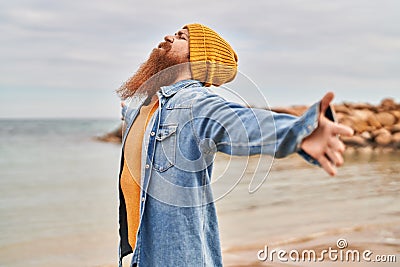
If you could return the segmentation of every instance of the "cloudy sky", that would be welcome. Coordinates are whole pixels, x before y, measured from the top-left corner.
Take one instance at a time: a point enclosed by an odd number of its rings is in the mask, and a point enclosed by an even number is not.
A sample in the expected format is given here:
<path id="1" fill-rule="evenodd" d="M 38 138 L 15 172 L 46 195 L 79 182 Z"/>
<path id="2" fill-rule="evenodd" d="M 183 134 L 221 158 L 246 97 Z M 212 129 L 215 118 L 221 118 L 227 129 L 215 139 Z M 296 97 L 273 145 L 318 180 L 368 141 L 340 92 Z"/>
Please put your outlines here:
<path id="1" fill-rule="evenodd" d="M 310 0 L 266 0 L 262 1 L 212 0 L 195 1 L 173 0 L 166 1 L 156 0 L 137 1 L 119 0 L 72 1 L 68 0 L 14 0 L 0 2 L 0 117 L 54 117 L 58 118 L 73 117 L 119 117 L 119 99 L 114 92 L 137 68 L 147 57 L 152 48 L 158 44 L 165 35 L 173 33 L 186 23 L 199 22 L 213 28 L 229 41 L 239 56 L 239 71 L 259 87 L 271 106 L 298 104 L 309 104 L 317 100 L 329 89 L 336 93 L 336 101 L 359 101 L 377 103 L 384 97 L 392 97 L 400 102 L 400 2 L 396 0 L 340 0 L 332 1 Z"/>

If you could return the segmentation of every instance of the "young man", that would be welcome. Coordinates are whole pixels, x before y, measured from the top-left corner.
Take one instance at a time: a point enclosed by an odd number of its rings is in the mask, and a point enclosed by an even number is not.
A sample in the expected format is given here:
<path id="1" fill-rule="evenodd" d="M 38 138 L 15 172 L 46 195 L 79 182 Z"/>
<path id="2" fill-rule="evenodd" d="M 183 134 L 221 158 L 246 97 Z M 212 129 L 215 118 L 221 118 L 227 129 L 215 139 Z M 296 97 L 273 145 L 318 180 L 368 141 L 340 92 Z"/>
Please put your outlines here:
<path id="1" fill-rule="evenodd" d="M 190 24 L 185 26 L 174 35 L 168 36 L 152 52 L 149 58 L 139 69 L 118 91 L 122 99 L 139 98 L 138 108 L 130 109 L 123 105 L 123 117 L 127 125 L 123 136 L 120 178 L 120 265 L 124 256 L 133 252 L 132 266 L 222 266 L 222 261 L 217 220 L 211 187 L 211 176 L 214 156 L 217 151 L 233 155 L 269 154 L 278 157 L 284 157 L 293 153 L 298 153 L 310 162 L 319 165 L 330 175 L 336 174 L 336 167 L 342 165 L 344 146 L 337 135 L 353 135 L 350 128 L 333 122 L 333 115 L 329 105 L 333 98 L 333 93 L 326 94 L 321 101 L 313 105 L 300 117 L 273 113 L 266 110 L 246 108 L 235 103 L 228 102 L 207 88 L 212 85 L 219 86 L 234 79 L 237 71 L 237 56 L 229 44 L 210 28 L 200 24 Z"/>

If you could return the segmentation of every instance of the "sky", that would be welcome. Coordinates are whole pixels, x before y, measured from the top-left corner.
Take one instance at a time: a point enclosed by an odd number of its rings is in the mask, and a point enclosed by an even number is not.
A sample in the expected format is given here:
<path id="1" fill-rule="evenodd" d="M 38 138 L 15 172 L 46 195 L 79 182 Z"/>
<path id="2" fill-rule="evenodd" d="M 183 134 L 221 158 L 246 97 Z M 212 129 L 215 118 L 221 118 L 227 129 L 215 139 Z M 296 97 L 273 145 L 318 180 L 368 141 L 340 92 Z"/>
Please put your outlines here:
<path id="1" fill-rule="evenodd" d="M 196 22 L 211 27 L 230 43 L 239 56 L 239 72 L 256 86 L 271 106 L 285 106 L 297 104 L 311 104 L 317 101 L 328 91 L 336 92 L 336 101 L 379 103 L 382 98 L 391 97 L 400 102 L 400 0 L 338 0 L 332 1 L 310 0 L 266 0 L 262 1 L 212 0 L 195 1 L 173 0 L 166 1 L 156 0 L 139 1 L 119 0 L 72 1 L 68 0 L 14 0 L 0 2 L 0 118 L 119 118 L 120 100 L 114 91 L 136 71 L 139 65 L 146 60 L 152 49 L 161 42 L 165 35 L 173 34 L 185 24 Z M 254 90 L 241 88 L 250 103 L 258 97 Z"/>

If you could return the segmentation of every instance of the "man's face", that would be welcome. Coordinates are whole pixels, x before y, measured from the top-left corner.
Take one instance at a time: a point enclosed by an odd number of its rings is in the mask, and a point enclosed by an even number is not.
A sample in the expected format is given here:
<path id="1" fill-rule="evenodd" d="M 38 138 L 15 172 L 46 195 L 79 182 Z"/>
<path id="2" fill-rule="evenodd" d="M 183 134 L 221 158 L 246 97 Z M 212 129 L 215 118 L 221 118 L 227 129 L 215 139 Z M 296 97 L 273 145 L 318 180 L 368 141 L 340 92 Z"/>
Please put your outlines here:
<path id="1" fill-rule="evenodd" d="M 165 53 L 168 58 L 173 58 L 178 62 L 182 63 L 187 62 L 189 62 L 189 33 L 187 29 L 182 29 L 173 35 L 168 35 L 164 37 L 165 42 L 160 43 L 157 48 L 157 49 L 164 50 Z"/>
<path id="2" fill-rule="evenodd" d="M 165 41 L 159 44 L 158 47 L 153 49 L 148 60 L 140 66 L 139 70 L 125 83 L 120 88 L 118 91 L 123 99 L 133 96 L 137 92 L 141 93 L 144 91 L 149 95 L 154 94 L 154 91 L 161 86 L 173 84 L 185 66 L 187 68 L 188 64 L 181 64 L 189 62 L 189 33 L 187 29 L 182 29 L 173 35 L 164 36 Z M 137 90 L 142 87 L 141 92 Z M 170 67 L 177 66 L 174 68 Z"/>

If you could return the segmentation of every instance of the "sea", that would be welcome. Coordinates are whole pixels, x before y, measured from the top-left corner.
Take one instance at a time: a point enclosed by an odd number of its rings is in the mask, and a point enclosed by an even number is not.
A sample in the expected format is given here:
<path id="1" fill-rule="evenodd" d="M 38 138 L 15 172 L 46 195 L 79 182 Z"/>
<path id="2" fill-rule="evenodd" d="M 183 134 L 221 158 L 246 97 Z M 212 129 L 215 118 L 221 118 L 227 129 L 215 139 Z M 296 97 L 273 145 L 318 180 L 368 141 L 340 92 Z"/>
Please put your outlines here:
<path id="1" fill-rule="evenodd" d="M 339 170 L 337 176 L 331 177 L 318 167 L 309 165 L 296 154 L 283 159 L 275 159 L 269 156 L 236 157 L 220 154 L 216 155 L 213 181 L 219 224 L 224 266 L 400 266 L 400 152 L 385 153 L 379 152 L 354 152 L 345 154 L 345 164 Z M 109 119 L 0 119 L 0 265 L 13 267 L 82 266 L 110 267 L 118 265 L 118 181 L 120 144 L 100 142 L 96 138 L 119 127 L 120 120 Z M 358 251 L 362 258 L 351 261 L 343 257 L 349 251 Z M 315 251 L 317 257 L 313 260 L 307 258 L 310 251 Z M 336 251 L 333 256 L 322 251 Z M 129 266 L 129 257 L 124 261 L 124 266 Z"/>

